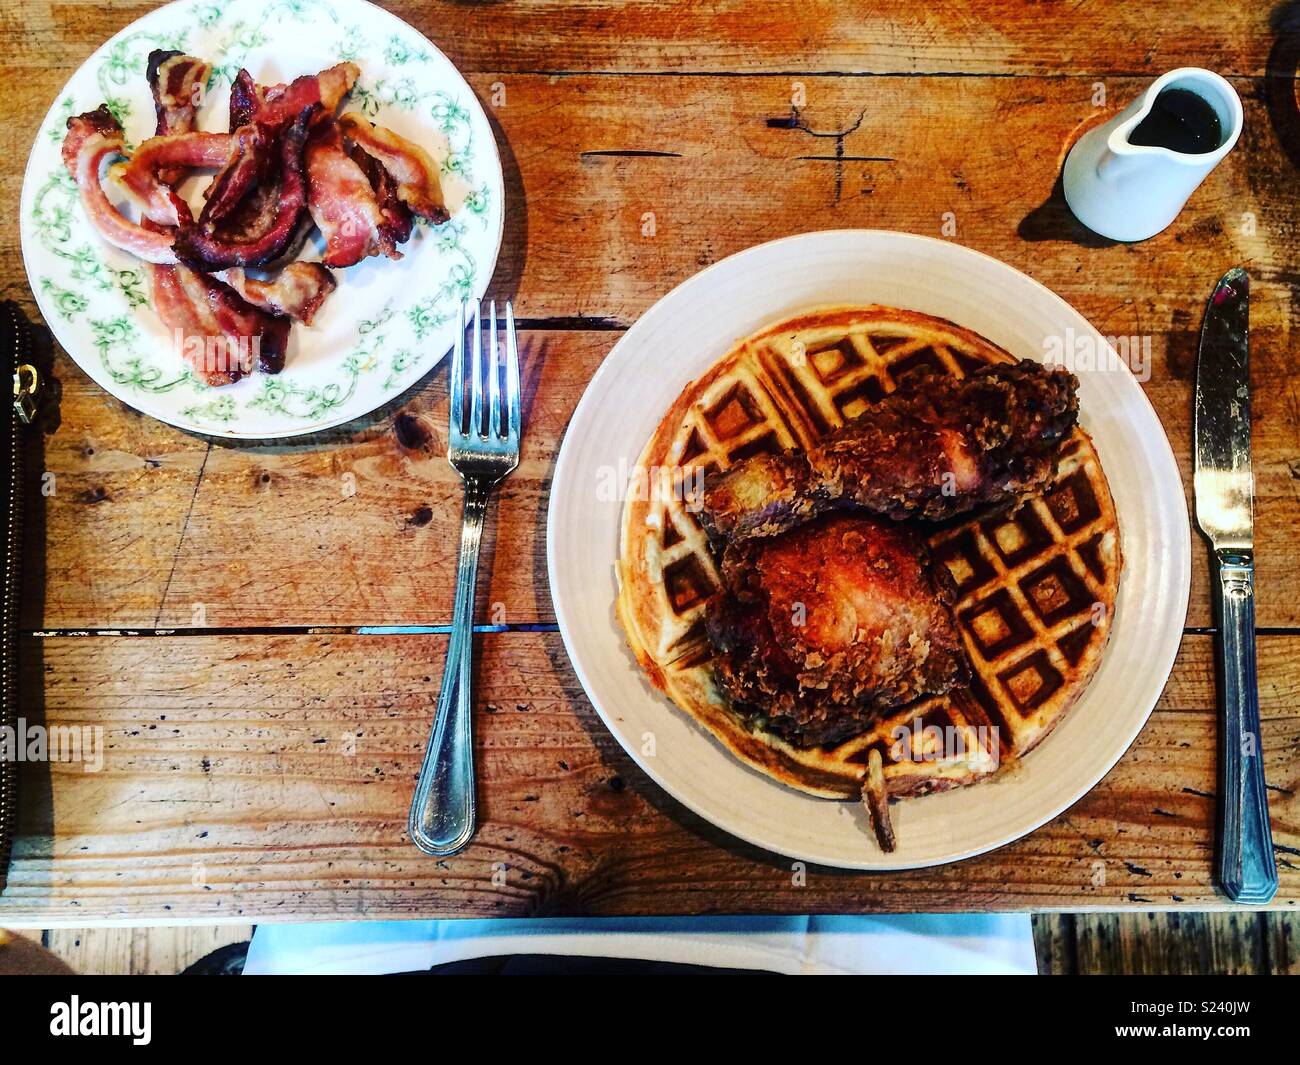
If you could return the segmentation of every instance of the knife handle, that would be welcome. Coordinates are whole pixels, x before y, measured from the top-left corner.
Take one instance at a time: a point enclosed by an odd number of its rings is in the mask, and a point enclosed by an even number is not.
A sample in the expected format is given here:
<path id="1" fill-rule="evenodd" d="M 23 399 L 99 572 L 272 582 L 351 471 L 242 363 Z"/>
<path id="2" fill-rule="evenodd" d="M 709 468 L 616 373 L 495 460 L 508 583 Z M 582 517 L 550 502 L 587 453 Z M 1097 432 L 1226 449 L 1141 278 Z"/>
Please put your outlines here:
<path id="1" fill-rule="evenodd" d="M 1239 903 L 1264 904 L 1272 899 L 1278 887 L 1264 772 L 1256 672 L 1253 556 L 1249 551 L 1215 551 L 1219 575 L 1219 634 L 1217 646 L 1222 686 L 1222 719 L 1220 731 L 1220 840 L 1218 879 L 1227 897 Z"/>

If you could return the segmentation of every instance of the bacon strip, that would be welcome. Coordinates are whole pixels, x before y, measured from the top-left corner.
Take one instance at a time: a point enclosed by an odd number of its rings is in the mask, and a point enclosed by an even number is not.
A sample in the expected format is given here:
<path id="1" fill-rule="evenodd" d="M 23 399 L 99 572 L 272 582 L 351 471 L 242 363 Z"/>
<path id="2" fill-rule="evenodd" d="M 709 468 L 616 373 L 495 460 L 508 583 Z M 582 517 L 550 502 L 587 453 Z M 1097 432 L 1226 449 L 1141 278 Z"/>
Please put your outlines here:
<path id="1" fill-rule="evenodd" d="M 154 100 L 156 116 L 156 134 L 138 149 L 130 159 L 113 165 L 108 172 L 109 181 L 149 220 L 172 228 L 191 219 L 188 204 L 169 187 L 183 179 L 186 168 L 220 166 L 233 149 L 233 142 L 224 135 L 194 132 L 196 109 L 212 67 L 205 61 L 174 51 L 156 50 L 149 55 L 147 74 Z"/>
<path id="2" fill-rule="evenodd" d="M 200 215 L 200 223 L 208 229 L 235 211 L 244 200 L 266 179 L 273 161 L 274 131 L 271 127 L 261 124 L 243 126 L 230 135 L 236 143 L 236 147 L 205 193 L 206 201 Z"/>
<path id="3" fill-rule="evenodd" d="M 167 267 L 156 266 L 150 269 L 150 284 L 153 307 L 167 327 L 172 330 L 179 352 L 199 379 L 213 387 L 238 381 L 252 370 L 251 345 L 243 350 L 230 351 L 226 344 L 227 338 L 220 331 L 210 313 L 204 314 L 206 307 L 192 304 L 187 289 L 182 283 L 182 273 L 192 283 L 199 275 L 185 266 Z M 217 342 L 209 352 L 207 340 L 210 336 Z"/>
<path id="4" fill-rule="evenodd" d="M 155 50 L 148 56 L 146 74 L 154 100 L 156 116 L 155 135 L 162 135 L 192 132 L 196 127 L 196 114 L 211 74 L 211 65 L 205 61 L 176 51 Z M 180 169 L 160 172 L 159 178 L 166 185 L 176 184 L 184 175 Z"/>
<path id="5" fill-rule="evenodd" d="M 151 270 L 151 284 L 154 306 L 165 324 L 176 332 L 181 354 L 200 379 L 212 386 L 234 383 L 251 372 L 258 362 L 266 373 L 277 374 L 283 367 L 291 322 L 288 318 L 274 316 L 252 307 L 221 281 L 182 265 L 158 268 Z"/>
<path id="6" fill-rule="evenodd" d="M 173 50 L 155 50 L 148 56 L 146 74 L 154 98 L 156 117 L 156 135 L 191 132 L 195 127 L 195 116 L 212 70 L 211 65 L 205 61 Z"/>
<path id="7" fill-rule="evenodd" d="M 396 181 L 380 163 L 356 146 L 352 146 L 349 155 L 366 176 L 383 219 L 379 233 L 380 242 L 384 248 L 393 247 L 409 239 L 414 225 L 413 211 L 399 198 Z"/>
<path id="8" fill-rule="evenodd" d="M 237 292 L 214 277 L 188 269 L 177 268 L 181 283 L 194 303 L 201 299 L 212 312 L 220 331 L 228 338 L 233 336 L 246 338 L 251 342 L 259 342 L 255 354 L 262 372 L 274 375 L 283 370 L 291 322 L 290 318 L 270 314 L 246 302 Z"/>
<path id="9" fill-rule="evenodd" d="M 83 205 L 91 222 L 107 242 L 153 264 L 177 262 L 172 235 L 146 229 L 126 219 L 107 198 L 100 181 L 100 169 L 104 160 L 124 153 L 124 135 L 120 126 L 105 104 L 94 111 L 69 118 L 62 153 L 63 161 L 78 187 Z"/>
<path id="10" fill-rule="evenodd" d="M 360 68 L 351 61 L 334 65 L 313 75 L 303 75 L 289 83 L 267 87 L 258 86 L 246 70 L 241 69 L 232 85 L 230 101 L 230 126 L 233 130 L 254 120 L 274 125 L 282 124 L 299 115 L 304 108 L 313 104 L 320 105 L 322 115 L 332 115 L 345 95 L 350 92 L 360 75 Z"/>
<path id="11" fill-rule="evenodd" d="M 212 387 L 232 383 L 251 373 L 257 361 L 266 373 L 278 373 L 283 367 L 291 324 L 290 319 L 268 313 L 249 304 L 234 289 L 215 278 L 182 265 L 146 265 L 154 309 L 173 332 L 176 348 L 198 377 Z M 144 222 L 146 228 L 157 228 L 154 223 Z"/>
<path id="12" fill-rule="evenodd" d="M 164 226 L 177 226 L 192 220 L 187 203 L 169 188 L 183 178 L 187 168 L 223 167 L 239 145 L 230 135 L 194 132 L 196 112 L 212 68 L 206 61 L 175 51 L 154 50 L 148 57 L 147 75 L 154 100 L 156 116 L 156 135 L 140 146 L 129 161 L 112 166 L 109 179 L 147 218 Z"/>
<path id="13" fill-rule="evenodd" d="M 445 223 L 449 217 L 441 189 L 438 166 L 422 147 L 385 128 L 374 125 L 356 113 L 345 113 L 338 120 L 345 135 L 358 147 L 378 161 L 396 182 L 396 193 L 415 215 L 433 224 Z"/>
<path id="14" fill-rule="evenodd" d="M 274 314 L 285 315 L 309 324 L 326 297 L 335 289 L 336 283 L 328 270 L 319 263 L 295 262 L 287 265 L 271 280 L 261 280 L 249 277 L 242 268 L 233 268 L 226 273 L 226 282 L 251 304 Z"/>
<path id="15" fill-rule="evenodd" d="M 306 151 L 309 212 L 326 241 L 325 265 L 340 267 L 352 265 L 371 255 L 382 254 L 394 259 L 402 257 L 396 246 L 400 220 L 382 209 L 368 173 L 346 150 L 337 122 L 331 119 L 321 121 L 311 133 Z M 409 237 L 409 214 L 406 232 Z"/>
<path id="16" fill-rule="evenodd" d="M 229 129 L 232 133 L 237 129 L 253 122 L 261 105 L 262 91 L 246 69 L 241 68 L 232 84 L 229 102 Z"/>
<path id="17" fill-rule="evenodd" d="M 315 104 L 304 108 L 280 139 L 279 164 L 279 186 L 272 204 L 269 190 L 265 201 L 272 209 L 263 214 L 256 229 L 246 229 L 234 235 L 223 234 L 196 224 L 181 225 L 176 238 L 176 251 L 182 260 L 200 269 L 220 269 L 233 266 L 262 265 L 278 256 L 294 236 L 298 219 L 307 199 L 307 185 L 304 172 L 304 149 L 308 128 L 319 106 Z"/>
<path id="18" fill-rule="evenodd" d="M 193 220 L 188 205 L 167 183 L 169 174 L 183 175 L 185 169 L 221 167 L 232 157 L 240 143 L 236 137 L 223 133 L 190 132 L 152 137 L 140 145 L 129 161 L 113 165 L 109 175 L 114 184 L 150 220 L 165 226 L 180 226 Z"/>

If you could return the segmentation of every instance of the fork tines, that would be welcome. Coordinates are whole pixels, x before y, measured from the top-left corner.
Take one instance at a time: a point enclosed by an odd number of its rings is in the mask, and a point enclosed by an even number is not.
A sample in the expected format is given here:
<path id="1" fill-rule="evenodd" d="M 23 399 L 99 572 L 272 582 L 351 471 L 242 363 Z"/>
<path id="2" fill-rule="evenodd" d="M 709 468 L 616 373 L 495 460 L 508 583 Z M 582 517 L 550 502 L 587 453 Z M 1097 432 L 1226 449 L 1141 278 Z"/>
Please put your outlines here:
<path id="1" fill-rule="evenodd" d="M 521 425 L 520 385 L 517 340 L 511 302 L 505 303 L 504 411 L 502 400 L 502 371 L 495 299 L 488 304 L 488 321 L 484 329 L 481 300 L 467 300 L 461 306 L 450 375 L 450 438 L 453 447 L 471 449 L 476 445 L 503 445 L 517 452 Z M 468 424 L 465 420 L 465 383 L 467 354 L 469 363 L 470 410 Z M 466 335 L 472 325 L 472 342 L 466 351 Z M 484 333 L 486 337 L 486 360 L 484 356 Z M 485 390 L 486 394 L 486 427 L 485 422 Z"/>

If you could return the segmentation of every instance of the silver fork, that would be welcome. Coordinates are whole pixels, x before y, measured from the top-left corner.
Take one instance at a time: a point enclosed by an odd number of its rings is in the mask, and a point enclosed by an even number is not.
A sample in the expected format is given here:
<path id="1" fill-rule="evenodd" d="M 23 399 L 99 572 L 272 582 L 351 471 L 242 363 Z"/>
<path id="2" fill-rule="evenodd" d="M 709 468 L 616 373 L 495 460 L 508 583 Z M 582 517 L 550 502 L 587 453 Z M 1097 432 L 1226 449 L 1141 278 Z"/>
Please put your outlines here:
<path id="1" fill-rule="evenodd" d="M 478 557 L 486 505 L 492 488 L 518 466 L 520 448 L 521 408 L 517 342 L 511 303 L 505 305 L 505 410 L 501 395 L 495 300 L 489 310 L 485 411 L 481 301 L 472 301 L 473 344 L 469 352 L 471 403 L 467 423 L 464 408 L 467 315 L 469 303 L 461 305 L 456 343 L 450 370 L 450 417 L 448 460 L 464 481 L 464 503 L 452 629 L 432 732 L 417 784 L 408 822 L 410 838 L 424 852 L 442 857 L 464 849 L 475 829 L 475 789 L 473 763 L 471 670 L 473 613 Z"/>

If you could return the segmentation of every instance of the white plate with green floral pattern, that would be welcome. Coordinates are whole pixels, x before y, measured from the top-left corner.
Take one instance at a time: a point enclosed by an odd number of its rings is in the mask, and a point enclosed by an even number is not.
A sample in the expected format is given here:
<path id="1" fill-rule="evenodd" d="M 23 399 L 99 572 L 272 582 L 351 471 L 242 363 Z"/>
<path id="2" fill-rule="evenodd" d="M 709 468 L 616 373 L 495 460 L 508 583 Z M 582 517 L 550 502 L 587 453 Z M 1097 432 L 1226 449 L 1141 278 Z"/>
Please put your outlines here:
<path id="1" fill-rule="evenodd" d="M 397 397 L 436 366 L 454 342 L 455 313 L 462 299 L 482 295 L 494 269 L 503 231 L 503 180 L 493 132 L 472 90 L 447 58 L 417 30 L 365 0 L 179 0 L 136 20 L 95 52 L 66 84 L 40 128 L 25 173 L 21 202 L 21 240 L 25 265 L 38 305 L 60 344 L 102 388 L 144 413 L 185 429 L 221 437 L 265 439 L 310 433 L 360 417 Z M 215 69 L 198 126 L 224 130 L 230 81 L 243 66 L 261 83 L 281 82 L 350 59 L 362 72 L 346 106 L 424 146 L 439 162 L 451 219 L 440 227 L 418 224 L 399 261 L 378 257 L 333 273 L 339 284 L 309 327 L 294 323 L 284 371 L 275 377 L 258 372 L 233 385 L 207 387 L 197 380 L 174 350 L 168 331 L 150 306 L 142 263 L 102 241 L 89 222 L 59 155 L 67 118 L 107 103 L 123 123 L 129 143 L 138 144 L 154 133 L 154 108 L 145 75 L 146 56 L 155 48 L 180 49 L 211 61 Z M 310 241 L 302 257 L 314 258 Z"/>

